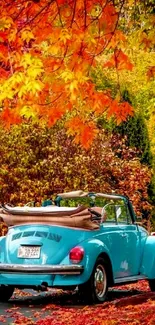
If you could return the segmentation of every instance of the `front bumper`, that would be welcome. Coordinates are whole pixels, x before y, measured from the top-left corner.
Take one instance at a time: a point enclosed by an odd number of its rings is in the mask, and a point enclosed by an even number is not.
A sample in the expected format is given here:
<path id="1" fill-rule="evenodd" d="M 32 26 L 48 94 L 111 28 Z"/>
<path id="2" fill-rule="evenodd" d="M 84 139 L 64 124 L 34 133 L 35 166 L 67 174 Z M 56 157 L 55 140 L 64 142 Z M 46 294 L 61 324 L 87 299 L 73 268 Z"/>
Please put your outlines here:
<path id="1" fill-rule="evenodd" d="M 44 265 L 38 266 L 40 265 L 16 264 L 0 264 L 0 274 L 5 274 L 3 273 L 12 274 L 40 274 L 49 275 L 47 274 L 56 275 L 78 275 L 82 273 L 84 269 L 83 266 L 79 265 Z"/>

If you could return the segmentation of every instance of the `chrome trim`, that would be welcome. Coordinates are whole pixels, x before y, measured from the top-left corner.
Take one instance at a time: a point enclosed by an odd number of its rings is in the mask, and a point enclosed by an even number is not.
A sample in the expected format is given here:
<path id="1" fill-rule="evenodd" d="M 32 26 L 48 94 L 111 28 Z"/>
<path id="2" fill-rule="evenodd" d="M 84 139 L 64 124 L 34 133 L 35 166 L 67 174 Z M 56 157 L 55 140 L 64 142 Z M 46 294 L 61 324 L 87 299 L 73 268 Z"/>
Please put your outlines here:
<path id="1" fill-rule="evenodd" d="M 11 273 L 26 274 L 24 273 L 31 274 L 59 274 L 68 275 L 66 274 L 76 275 L 81 274 L 84 268 L 80 265 L 41 265 L 43 266 L 35 265 L 31 265 L 25 264 L 27 265 L 19 264 L 0 264 L 0 273 Z"/>
<path id="2" fill-rule="evenodd" d="M 138 276 L 132 276 L 120 278 L 114 279 L 114 284 L 116 284 L 130 282 L 142 280 L 146 280 L 149 279 L 145 276 L 141 275 L 136 275 Z"/>

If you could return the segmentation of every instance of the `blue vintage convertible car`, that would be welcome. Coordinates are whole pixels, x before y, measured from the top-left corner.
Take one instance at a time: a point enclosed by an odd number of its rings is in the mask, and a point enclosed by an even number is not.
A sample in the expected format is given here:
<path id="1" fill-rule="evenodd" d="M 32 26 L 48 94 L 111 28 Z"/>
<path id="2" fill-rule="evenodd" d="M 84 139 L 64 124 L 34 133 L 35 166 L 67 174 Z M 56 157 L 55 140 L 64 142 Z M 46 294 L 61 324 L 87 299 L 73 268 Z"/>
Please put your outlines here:
<path id="1" fill-rule="evenodd" d="M 80 191 L 59 194 L 56 198 L 55 205 L 44 207 L 11 207 L 6 205 L 1 208 L 1 216 L 9 226 L 7 235 L 0 238 L 0 301 L 7 301 L 12 295 L 15 288 L 32 288 L 38 290 L 43 290 L 49 287 L 55 288 L 72 289 L 77 288 L 84 298 L 91 302 L 105 302 L 108 289 L 110 287 L 133 282 L 144 279 L 148 280 L 151 290 L 155 292 L 155 236 L 151 236 L 137 221 L 131 202 L 126 196 L 114 194 L 92 193 L 87 193 Z M 73 203 L 68 206 L 61 206 L 68 204 L 69 200 Z"/>

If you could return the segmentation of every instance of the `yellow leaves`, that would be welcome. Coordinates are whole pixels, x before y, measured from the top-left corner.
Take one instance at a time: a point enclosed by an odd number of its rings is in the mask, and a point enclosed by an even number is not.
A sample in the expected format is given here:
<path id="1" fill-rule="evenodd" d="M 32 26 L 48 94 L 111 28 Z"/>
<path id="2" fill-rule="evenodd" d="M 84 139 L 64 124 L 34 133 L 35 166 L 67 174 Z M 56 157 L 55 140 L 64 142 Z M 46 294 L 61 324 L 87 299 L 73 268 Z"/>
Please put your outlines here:
<path id="1" fill-rule="evenodd" d="M 27 69 L 27 74 L 29 77 L 36 78 L 42 74 L 43 70 L 42 68 L 37 66 L 38 67 L 32 67 L 32 66 Z"/>
<path id="2" fill-rule="evenodd" d="M 72 37 L 72 35 L 71 30 L 67 29 L 62 29 L 59 37 L 60 41 L 62 41 L 65 45 L 67 41 L 68 39 L 69 41 Z"/>
<path id="3" fill-rule="evenodd" d="M 101 13 L 101 7 L 98 5 L 100 4 L 96 5 L 95 7 L 92 7 L 92 9 L 90 13 L 90 15 L 93 19 L 97 19 Z"/>
<path id="4" fill-rule="evenodd" d="M 17 72 L 13 74 L 14 75 L 10 77 L 10 80 L 9 80 L 12 85 L 12 87 L 16 86 L 18 84 L 22 83 L 24 81 L 25 77 L 25 75 L 21 72 Z"/>
<path id="5" fill-rule="evenodd" d="M 79 82 L 82 84 L 88 81 L 90 78 L 86 76 L 83 72 L 83 71 L 78 70 L 75 74 L 75 77 L 78 81 Z"/>
<path id="6" fill-rule="evenodd" d="M 70 83 L 69 88 L 71 93 L 76 89 L 78 89 L 78 81 L 76 80 L 74 80 Z"/>
<path id="7" fill-rule="evenodd" d="M 47 48 L 47 53 L 53 55 L 53 56 L 57 56 L 60 52 L 60 50 L 58 46 L 56 45 L 52 45 L 48 47 Z"/>
<path id="8" fill-rule="evenodd" d="M 41 91 L 43 87 L 43 83 L 39 80 L 32 80 L 31 82 L 30 80 L 28 87 L 29 91 L 33 93 L 34 95 L 39 91 L 40 92 Z"/>
<path id="9" fill-rule="evenodd" d="M 11 17 L 3 17 L 5 18 L 1 18 L 0 21 L 0 30 L 3 31 L 6 29 L 8 29 L 13 25 L 13 21 Z"/>
<path id="10" fill-rule="evenodd" d="M 75 79 L 75 77 L 74 72 L 73 72 L 68 69 L 66 71 L 62 72 L 61 76 L 67 84 L 66 87 L 67 90 L 68 88 L 71 96 L 71 100 L 73 101 L 76 100 L 77 93 L 78 87 L 78 80 Z"/>
<path id="11" fill-rule="evenodd" d="M 30 66 L 42 68 L 43 66 L 42 60 L 39 58 L 35 56 L 33 56 L 29 53 L 24 53 L 21 60 L 20 65 L 22 65 L 26 70 L 28 66 Z"/>
<path id="12" fill-rule="evenodd" d="M 0 102 L 2 102 L 6 99 L 8 99 L 12 100 L 14 97 L 15 92 L 12 88 L 12 84 L 11 86 L 10 84 L 7 79 L 1 86 L 0 84 Z"/>
<path id="13" fill-rule="evenodd" d="M 61 73 L 61 78 L 64 79 L 65 82 L 69 81 L 74 79 L 74 72 L 73 72 L 68 69 L 65 70 L 65 71 Z"/>
<path id="14" fill-rule="evenodd" d="M 33 94 L 31 95 L 35 95 L 37 96 L 39 91 L 41 91 L 43 87 L 43 83 L 39 80 L 32 80 L 28 78 L 26 78 L 26 82 L 21 86 L 19 91 L 18 92 L 18 97 L 20 98 L 27 94 L 28 93 Z"/>
<path id="15" fill-rule="evenodd" d="M 27 43 L 28 43 L 35 38 L 34 37 L 34 36 L 30 28 L 27 28 L 21 31 L 21 39 Z"/>
<path id="16" fill-rule="evenodd" d="M 9 42 L 14 42 L 16 39 L 17 33 L 17 29 L 15 28 L 13 28 L 9 30 L 9 33 L 8 38 Z"/>
<path id="17" fill-rule="evenodd" d="M 18 85 L 19 89 L 18 94 L 19 98 L 20 98 L 28 93 L 35 95 L 42 90 L 43 86 L 43 83 L 38 79 L 42 74 L 44 72 L 42 60 L 37 57 L 32 56 L 30 53 L 25 53 L 22 57 L 20 62 L 20 66 L 24 68 L 24 71 L 19 73 L 15 74 L 15 80 L 19 83 L 21 83 L 21 86 Z"/>
<path id="18" fill-rule="evenodd" d="M 66 84 L 66 90 L 70 90 L 69 91 L 71 98 L 71 100 L 75 101 L 78 95 L 78 90 L 80 86 L 86 83 L 89 79 L 87 76 L 85 76 L 84 72 L 79 70 L 75 71 L 72 71 L 68 69 L 67 69 L 61 73 L 61 78 L 64 79 L 64 80 Z"/>
<path id="19" fill-rule="evenodd" d="M 16 57 L 13 52 L 13 54 L 11 60 L 13 61 L 18 68 L 18 70 L 13 73 L 7 80 L 0 85 L 0 101 L 2 101 L 6 99 L 7 98 L 11 100 L 12 100 L 16 97 L 15 96 L 19 98 L 19 99 L 23 98 L 28 94 L 35 96 L 38 96 L 38 92 L 40 92 L 43 88 L 43 84 L 39 79 L 44 71 L 42 60 L 37 57 L 32 56 L 30 53 L 25 53 L 21 58 L 20 56 Z"/>
<path id="20" fill-rule="evenodd" d="M 22 57 L 20 64 L 22 66 L 26 69 L 28 66 L 32 64 L 32 57 L 30 53 L 25 53 Z"/>
<path id="21" fill-rule="evenodd" d="M 11 92 L 10 90 L 8 94 L 7 89 L 5 89 L 2 93 L 0 89 L 0 102 L 1 102 L 6 99 L 8 99 L 12 100 L 14 97 L 14 92 L 13 91 Z"/>
<path id="22" fill-rule="evenodd" d="M 86 76 L 85 76 L 84 72 L 79 70 L 75 71 L 75 72 L 68 69 L 67 69 L 61 73 L 61 77 L 63 78 L 65 82 L 69 81 L 73 81 L 72 82 L 76 80 L 77 82 L 82 84 L 83 83 L 89 80 L 90 79 Z"/>
<path id="23" fill-rule="evenodd" d="M 69 90 L 71 95 L 71 99 L 72 101 L 76 100 L 78 87 L 78 81 L 77 80 L 73 80 L 69 85 Z"/>
<path id="24" fill-rule="evenodd" d="M 26 105 L 24 106 L 20 109 L 20 115 L 26 117 L 27 118 L 31 118 L 29 117 L 35 118 L 37 115 L 35 111 L 33 110 L 31 106 Z"/>

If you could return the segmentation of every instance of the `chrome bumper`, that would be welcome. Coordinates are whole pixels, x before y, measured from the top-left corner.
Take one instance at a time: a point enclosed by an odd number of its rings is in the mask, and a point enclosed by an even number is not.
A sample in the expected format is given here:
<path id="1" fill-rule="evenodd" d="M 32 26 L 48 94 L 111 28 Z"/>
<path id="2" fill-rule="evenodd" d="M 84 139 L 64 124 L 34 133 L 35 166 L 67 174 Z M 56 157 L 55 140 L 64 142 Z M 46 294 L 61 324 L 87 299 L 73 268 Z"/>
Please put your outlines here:
<path id="1" fill-rule="evenodd" d="M 79 265 L 41 265 L 43 266 L 36 265 L 32 265 L 14 264 L 0 264 L 0 275 L 1 273 L 5 273 L 10 274 L 10 273 L 27 274 L 54 274 L 73 275 L 77 275 L 81 274 L 83 270 L 83 266 Z"/>

